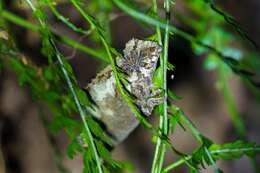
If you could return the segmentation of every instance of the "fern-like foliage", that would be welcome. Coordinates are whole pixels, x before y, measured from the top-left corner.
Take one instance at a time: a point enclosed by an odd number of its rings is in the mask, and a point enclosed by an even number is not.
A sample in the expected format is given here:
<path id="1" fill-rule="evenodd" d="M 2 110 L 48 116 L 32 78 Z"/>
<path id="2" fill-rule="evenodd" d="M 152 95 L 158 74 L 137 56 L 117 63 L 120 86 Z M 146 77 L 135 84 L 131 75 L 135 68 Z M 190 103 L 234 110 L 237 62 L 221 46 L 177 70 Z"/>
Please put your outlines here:
<path id="1" fill-rule="evenodd" d="M 194 20 L 184 14 L 176 15 L 184 24 L 189 25 L 196 33 L 191 34 L 177 27 L 171 23 L 171 13 L 179 13 L 173 9 L 175 1 L 164 0 L 165 17 L 160 17 L 156 0 L 143 4 L 146 12 L 138 9 L 135 1 L 117 0 L 107 0 L 86 2 L 78 0 L 59 1 L 51 0 L 25 0 L 20 6 L 30 11 L 37 22 L 32 22 L 8 10 L 2 0 L 0 4 L 0 33 L 4 31 L 0 37 L 0 73 L 3 68 L 12 69 L 17 75 L 20 84 L 29 88 L 31 94 L 34 99 L 45 103 L 53 114 L 51 121 L 46 122 L 46 127 L 54 135 L 63 130 L 69 138 L 70 143 L 67 147 L 67 154 L 72 160 L 76 154 L 82 154 L 85 173 L 121 173 L 130 168 L 129 164 L 113 159 L 110 151 L 107 147 L 112 145 L 109 137 L 90 113 L 84 108 L 93 106 L 91 100 L 79 86 L 72 68 L 56 45 L 65 44 L 107 64 L 111 64 L 116 83 L 122 97 L 143 126 L 151 133 L 156 144 L 151 171 L 153 173 L 169 172 L 181 165 L 186 165 L 191 172 L 197 172 L 209 165 L 217 173 L 223 172 L 215 162 L 220 159 L 228 160 L 240 158 L 245 155 L 253 159 L 260 151 L 260 145 L 246 141 L 246 129 L 237 109 L 228 81 L 233 74 L 239 75 L 254 93 L 259 94 L 259 83 L 254 77 L 259 72 L 258 63 L 253 63 L 246 57 L 252 55 L 248 52 L 231 47 L 231 42 L 237 39 L 234 35 L 220 26 L 226 23 L 234 27 L 241 37 L 256 46 L 254 42 L 232 17 L 217 7 L 213 0 L 187 0 L 183 3 L 188 6 L 191 11 L 197 15 L 200 20 Z M 219 92 L 224 94 L 224 101 L 229 111 L 230 117 L 238 135 L 242 140 L 232 142 L 220 145 L 215 143 L 200 132 L 184 112 L 174 104 L 182 98 L 168 88 L 167 81 L 167 73 L 170 69 L 174 73 L 175 66 L 168 62 L 168 52 L 170 41 L 176 34 L 189 41 L 195 54 L 200 55 L 206 55 L 204 65 L 207 70 L 215 70 L 218 74 Z M 155 113 L 159 115 L 159 125 L 151 124 L 148 117 L 144 116 L 135 103 L 135 99 L 125 88 L 126 79 L 124 72 L 116 67 L 115 58 L 122 55 L 111 46 L 110 18 L 116 8 L 127 15 L 147 26 L 154 28 L 155 33 L 146 39 L 158 42 L 163 47 L 163 52 L 160 58 L 160 63 L 154 75 L 154 81 L 155 86 L 162 89 L 165 100 L 163 104 L 159 106 Z M 46 58 L 48 63 L 44 66 L 37 66 L 16 47 L 15 39 L 12 35 L 11 24 L 15 24 L 37 33 L 41 36 L 42 47 L 41 52 Z M 177 150 L 169 139 L 169 135 L 174 135 L 178 125 L 184 129 L 190 129 L 193 136 L 199 143 L 199 147 L 189 155 Z M 50 25 L 46 9 L 57 19 L 69 29 L 83 37 L 88 37 L 99 48 L 91 48 L 61 34 Z M 67 3 L 77 12 L 84 21 L 88 28 L 79 27 L 59 11 L 58 3 Z M 165 154 L 169 151 L 181 157 L 181 159 L 164 167 Z M 76 118 L 79 114 L 80 120 Z"/>

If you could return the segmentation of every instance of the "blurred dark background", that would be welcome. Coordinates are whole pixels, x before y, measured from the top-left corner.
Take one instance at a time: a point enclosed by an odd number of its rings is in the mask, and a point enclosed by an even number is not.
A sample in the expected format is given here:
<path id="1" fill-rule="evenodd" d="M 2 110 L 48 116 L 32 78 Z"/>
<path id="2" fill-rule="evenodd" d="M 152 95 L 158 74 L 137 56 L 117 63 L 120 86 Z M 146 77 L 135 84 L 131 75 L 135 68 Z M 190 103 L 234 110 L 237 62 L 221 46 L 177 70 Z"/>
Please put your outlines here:
<path id="1" fill-rule="evenodd" d="M 18 84 L 15 74 L 10 70 L 5 70 L 0 77 L 0 130 L 1 140 L 0 163 L 0 173 L 56 173 L 58 170 L 55 164 L 55 157 L 49 141 L 48 134 L 39 117 L 39 107 L 47 109 L 44 104 L 38 103 L 31 99 L 27 88 L 21 88 Z M 170 39 L 169 60 L 175 66 L 175 70 L 169 74 L 169 86 L 183 99 L 176 102 L 192 120 L 202 133 L 218 143 L 229 142 L 238 138 L 230 121 L 221 93 L 216 88 L 216 73 L 211 71 L 206 71 L 203 67 L 204 56 L 197 57 L 193 52 L 190 43 L 175 35 Z M 132 162 L 135 166 L 135 173 L 140 173 L 149 172 L 153 156 L 154 146 L 151 141 L 151 135 L 142 127 L 138 127 L 125 141 L 114 149 L 113 154 L 115 158 Z M 231 81 L 232 90 L 236 100 L 237 106 L 246 126 L 249 140 L 260 143 L 260 116 L 259 118 L 260 107 L 251 94 L 238 77 L 234 76 Z M 260 0 L 219 0 L 215 2 L 223 9 L 235 17 L 251 37 L 260 45 Z M 142 39 L 154 33 L 150 28 L 134 21 L 133 19 L 125 15 L 121 15 L 112 21 L 110 25 L 111 31 L 112 45 L 119 50 L 123 50 L 125 43 L 133 37 Z M 78 80 L 81 87 L 85 86 L 105 64 L 98 61 L 81 52 L 60 44 L 59 48 L 68 59 L 72 65 Z M 46 60 L 40 53 L 41 46 L 39 36 L 22 28 L 12 25 L 11 29 L 14 31 L 16 40 L 19 48 L 24 54 L 33 59 L 34 62 L 40 65 L 46 64 Z M 244 158 L 234 161 L 218 162 L 225 173 L 253 173 L 253 169 L 248 159 Z M 186 132 L 179 127 L 172 139 L 174 145 L 180 150 L 190 153 L 196 145 L 195 140 Z M 65 35 L 80 41 L 84 44 L 94 47 L 95 45 L 86 38 L 81 38 L 76 34 L 69 30 L 51 16 L 49 21 L 57 31 L 61 32 Z M 60 9 L 65 14 L 70 17 L 75 24 L 85 27 L 82 20 L 77 12 L 65 4 L 61 5 Z M 82 165 L 82 158 L 79 156 L 72 160 L 65 158 L 64 165 L 74 173 L 81 173 Z M 25 9 L 21 9 L 13 5 L 10 0 L 8 9 L 34 22 L 30 14 L 29 10 Z M 54 139 L 59 147 L 65 149 L 68 142 L 66 137 L 62 132 Z M 177 20 L 173 19 L 173 23 L 184 28 L 192 33 L 191 29 L 183 25 Z M 167 163 L 173 160 L 178 159 L 171 152 L 167 156 Z M 179 0 L 176 0 L 174 8 L 181 8 L 183 3 Z M 176 172 L 182 173 L 187 171 L 184 167 L 180 167 Z M 157 117 L 152 117 L 152 122 L 157 123 Z M 204 173 L 213 171 L 209 168 L 202 171 Z M 173 73 L 174 79 L 170 77 Z M 122 13 L 117 9 L 114 10 Z"/>

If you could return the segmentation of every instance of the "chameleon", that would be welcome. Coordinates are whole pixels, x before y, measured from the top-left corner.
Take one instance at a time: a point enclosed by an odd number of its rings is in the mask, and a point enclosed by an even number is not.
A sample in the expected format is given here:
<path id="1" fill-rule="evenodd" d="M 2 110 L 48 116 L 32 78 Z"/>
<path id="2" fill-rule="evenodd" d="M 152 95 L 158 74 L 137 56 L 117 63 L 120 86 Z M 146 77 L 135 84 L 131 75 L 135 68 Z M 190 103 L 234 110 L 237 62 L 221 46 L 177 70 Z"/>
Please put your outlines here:
<path id="1" fill-rule="evenodd" d="M 135 103 L 144 115 L 150 116 L 155 106 L 160 104 L 166 99 L 161 96 L 162 91 L 154 86 L 152 79 L 162 50 L 160 46 L 155 42 L 151 41 L 146 41 L 133 38 L 127 42 L 124 50 L 123 51 L 123 57 L 116 57 L 116 65 L 127 75 L 126 79 L 129 83 L 124 87 L 135 97 Z M 113 138 L 113 142 L 115 145 L 121 142 L 137 127 L 139 123 L 137 119 L 131 111 L 127 104 L 121 96 L 116 84 L 111 65 L 108 65 L 105 69 L 98 73 L 96 77 L 87 85 L 86 89 L 95 104 L 92 108 L 88 108 L 92 115 L 104 124 L 109 135 Z"/>

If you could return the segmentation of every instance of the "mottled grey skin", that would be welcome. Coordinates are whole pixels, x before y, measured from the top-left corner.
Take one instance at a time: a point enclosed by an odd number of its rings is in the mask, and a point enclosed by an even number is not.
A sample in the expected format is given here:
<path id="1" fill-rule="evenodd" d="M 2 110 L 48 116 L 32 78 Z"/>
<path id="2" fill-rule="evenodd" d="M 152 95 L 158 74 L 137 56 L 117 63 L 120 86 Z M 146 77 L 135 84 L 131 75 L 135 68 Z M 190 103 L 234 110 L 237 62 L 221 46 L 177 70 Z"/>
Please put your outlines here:
<path id="1" fill-rule="evenodd" d="M 153 108 L 157 105 L 163 102 L 163 98 L 158 96 L 162 93 L 158 90 L 155 90 L 152 82 L 152 78 L 160 55 L 161 49 L 155 42 L 132 39 L 126 45 L 123 58 L 117 58 L 116 61 L 117 66 L 127 73 L 127 79 L 130 83 L 126 87 L 131 94 L 136 97 L 136 103 L 142 112 L 147 116 L 151 115 Z M 121 96 L 116 86 L 115 79 L 113 75 L 111 66 L 110 65 L 97 75 L 97 77 L 86 87 L 96 105 L 92 109 L 88 109 L 92 114 L 106 125 L 108 131 L 114 138 L 114 144 L 116 145 L 125 139 L 129 134 L 132 131 L 136 128 L 139 123 L 138 121 L 130 109 Z"/>
<path id="2" fill-rule="evenodd" d="M 97 76 L 87 87 L 88 91 L 96 105 L 92 109 L 88 109 L 96 118 L 100 120 L 106 125 L 106 129 L 111 136 L 113 137 L 112 142 L 115 145 L 119 143 L 125 139 L 129 134 L 132 131 L 136 128 L 139 123 L 135 116 L 133 114 L 128 106 L 121 96 L 116 86 L 115 78 L 112 74 L 112 69 L 110 65 L 103 70 Z"/>
<path id="3" fill-rule="evenodd" d="M 152 80 L 161 51 L 161 48 L 156 42 L 146 41 L 135 39 L 131 39 L 126 45 L 124 52 L 124 58 L 117 58 L 117 65 L 125 71 L 129 75 L 127 78 L 130 84 L 130 88 L 129 90 L 136 98 L 136 103 L 140 108 L 145 115 L 149 116 L 152 112 L 153 108 L 163 102 L 163 97 L 160 97 L 161 90 L 155 90 Z"/>

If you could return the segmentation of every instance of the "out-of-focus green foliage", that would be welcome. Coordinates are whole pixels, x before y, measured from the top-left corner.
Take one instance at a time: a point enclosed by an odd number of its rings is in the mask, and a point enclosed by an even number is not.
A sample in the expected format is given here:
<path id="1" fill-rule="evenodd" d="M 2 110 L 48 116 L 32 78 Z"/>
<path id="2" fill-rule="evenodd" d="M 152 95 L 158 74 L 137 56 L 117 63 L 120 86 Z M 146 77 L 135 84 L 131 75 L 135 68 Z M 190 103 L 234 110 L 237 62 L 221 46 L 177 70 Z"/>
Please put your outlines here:
<path id="1" fill-rule="evenodd" d="M 256 46 L 233 18 L 222 11 L 211 0 L 186 0 L 182 2 L 191 15 L 186 15 L 181 12 L 172 10 L 177 19 L 193 30 L 196 34 L 191 34 L 171 24 L 170 15 L 174 2 L 169 0 L 164 1 L 165 18 L 159 17 L 157 4 L 156 0 L 148 1 L 144 5 L 146 12 L 142 12 L 135 1 L 117 0 L 94 0 L 90 1 L 72 0 L 62 1 L 62 3 L 70 6 L 78 12 L 89 28 L 78 27 L 67 17 L 60 12 L 58 7 L 61 1 L 47 0 L 32 1 L 26 0 L 21 4 L 17 1 L 12 2 L 17 7 L 32 11 L 32 15 L 38 22 L 32 23 L 16 15 L 4 8 L 4 4 L 1 0 L 0 30 L 8 34 L 8 38 L 0 37 L 0 58 L 1 68 L 11 68 L 17 75 L 20 85 L 28 87 L 33 98 L 46 104 L 53 114 L 52 121 L 47 123 L 47 127 L 55 134 L 62 130 L 66 132 L 71 143 L 67 146 L 67 156 L 72 159 L 77 154 L 82 154 L 84 161 L 84 173 L 108 173 L 119 173 L 132 168 L 127 164 L 114 160 L 106 146 L 111 144 L 110 138 L 100 126 L 84 108 L 92 106 L 90 99 L 78 86 L 72 67 L 65 59 L 56 46 L 57 43 L 63 43 L 80 50 L 100 60 L 112 65 L 113 71 L 120 93 L 133 112 L 140 121 L 153 135 L 153 141 L 157 143 L 152 168 L 152 173 L 168 172 L 180 165 L 185 164 L 191 172 L 198 172 L 207 165 L 211 165 L 216 173 L 222 172 L 215 162 L 219 159 L 234 159 L 246 155 L 252 157 L 259 153 L 259 146 L 253 143 L 246 142 L 246 130 L 238 111 L 229 84 L 229 80 L 234 74 L 239 76 L 255 93 L 259 95 L 259 87 L 255 76 L 260 75 L 260 63 L 257 52 L 252 53 L 240 48 L 239 38 L 230 31 L 234 28 L 240 37 Z M 221 145 L 216 144 L 201 133 L 197 129 L 180 108 L 173 104 L 181 98 L 167 88 L 167 71 L 171 69 L 174 73 L 174 66 L 168 62 L 168 48 L 171 36 L 176 34 L 189 41 L 196 56 L 205 55 L 204 66 L 205 70 L 215 70 L 218 74 L 217 88 L 223 95 L 230 117 L 239 136 L 243 141 L 237 141 Z M 160 60 L 160 64 L 154 75 L 155 86 L 162 89 L 164 96 L 169 98 L 157 109 L 160 120 L 159 127 L 152 125 L 135 104 L 135 99 L 125 88 L 125 75 L 116 65 L 114 60 L 116 56 L 122 56 L 111 45 L 112 41 L 110 27 L 113 17 L 117 16 L 116 8 L 137 20 L 144 26 L 152 26 L 156 32 L 147 39 L 156 41 L 164 48 Z M 16 24 L 40 34 L 42 43 L 41 53 L 48 59 L 48 65 L 39 67 L 22 54 L 22 50 L 18 50 L 9 27 L 10 23 Z M 199 142 L 199 146 L 190 156 L 175 149 L 168 136 L 174 133 L 177 125 L 191 130 L 193 136 Z M 61 23 L 83 37 L 88 37 L 98 48 L 92 48 L 57 33 L 48 22 L 47 8 Z M 167 151 L 172 151 L 182 159 L 163 168 L 164 158 Z M 77 113 L 80 113 L 81 121 L 77 117 Z"/>

